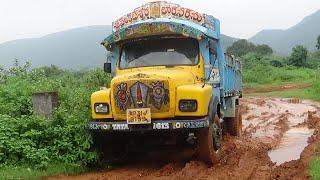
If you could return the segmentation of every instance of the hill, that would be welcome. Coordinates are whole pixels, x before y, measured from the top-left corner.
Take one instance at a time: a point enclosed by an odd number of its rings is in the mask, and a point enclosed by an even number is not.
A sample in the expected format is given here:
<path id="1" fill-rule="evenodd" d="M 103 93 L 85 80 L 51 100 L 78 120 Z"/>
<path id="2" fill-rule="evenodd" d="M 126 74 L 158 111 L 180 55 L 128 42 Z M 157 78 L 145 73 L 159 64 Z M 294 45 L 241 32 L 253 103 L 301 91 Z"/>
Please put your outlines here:
<path id="1" fill-rule="evenodd" d="M 100 43 L 111 31 L 111 26 L 107 25 L 98 25 L 94 26 L 82 27 L 47 35 L 39 38 L 21 39 L 0 44 L 0 66 L 8 67 L 11 66 L 16 58 L 22 63 L 28 60 L 31 62 L 34 67 L 49 65 L 53 64 L 64 68 L 73 69 L 88 68 L 101 66 L 106 59 L 106 51 Z M 225 49 L 233 43 L 236 39 L 228 36 L 222 35 L 222 42 Z"/>
<path id="2" fill-rule="evenodd" d="M 292 47 L 298 45 L 302 45 L 308 48 L 309 50 L 314 51 L 316 43 L 316 39 L 320 34 L 320 10 L 306 17 L 300 22 L 292 27 L 285 30 L 264 30 L 258 33 L 248 40 L 257 44 L 266 44 L 272 47 L 275 52 L 282 55 L 288 55 L 291 51 Z"/>
<path id="3" fill-rule="evenodd" d="M 99 44 L 111 31 L 111 26 L 98 25 L 96 26 L 91 26 L 78 28 L 47 35 L 39 38 L 21 39 L 0 44 L 0 65 L 7 67 L 13 64 L 14 59 L 17 58 L 21 62 L 28 60 L 36 67 L 39 66 L 49 65 L 53 64 L 65 68 L 71 68 L 75 69 L 99 66 L 105 61 L 106 53 L 105 49 Z"/>

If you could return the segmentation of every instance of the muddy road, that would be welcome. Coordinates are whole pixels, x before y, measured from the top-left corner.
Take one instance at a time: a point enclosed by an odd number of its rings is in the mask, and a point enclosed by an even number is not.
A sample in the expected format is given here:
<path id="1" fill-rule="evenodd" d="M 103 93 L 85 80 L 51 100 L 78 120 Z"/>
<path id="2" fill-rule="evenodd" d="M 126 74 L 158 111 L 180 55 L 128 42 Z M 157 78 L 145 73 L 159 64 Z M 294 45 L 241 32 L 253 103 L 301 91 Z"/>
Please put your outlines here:
<path id="1" fill-rule="evenodd" d="M 222 153 L 222 157 L 219 162 L 212 167 L 208 167 L 204 163 L 193 160 L 187 153 L 178 157 L 174 152 L 159 154 L 157 153 L 142 157 L 143 160 L 126 165 L 96 172 L 92 172 L 76 176 L 55 176 L 48 179 L 181 179 L 185 180 L 190 179 L 292 179 L 308 179 L 308 162 L 315 151 L 320 152 L 319 144 L 320 140 L 320 104 L 314 102 L 295 99 L 267 98 L 243 98 L 241 102 L 243 117 L 243 134 L 241 138 L 224 136 L 224 143 Z"/>

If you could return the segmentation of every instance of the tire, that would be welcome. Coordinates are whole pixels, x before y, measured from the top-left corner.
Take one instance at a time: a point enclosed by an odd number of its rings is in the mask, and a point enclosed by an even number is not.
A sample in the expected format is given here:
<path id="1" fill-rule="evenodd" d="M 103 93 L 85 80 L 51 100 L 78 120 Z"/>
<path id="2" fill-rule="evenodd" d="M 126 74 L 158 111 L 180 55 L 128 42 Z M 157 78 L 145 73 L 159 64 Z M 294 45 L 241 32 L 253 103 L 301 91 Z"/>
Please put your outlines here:
<path id="1" fill-rule="evenodd" d="M 103 136 L 99 137 L 100 136 L 96 136 L 94 137 L 95 141 L 95 145 L 97 148 L 99 154 L 100 154 L 99 158 L 100 160 L 103 164 L 114 165 L 121 165 L 127 162 L 128 158 L 128 152 L 126 147 L 125 144 L 121 144 L 113 142 L 112 142 L 111 138 Z"/>
<path id="2" fill-rule="evenodd" d="M 226 123 L 225 121 L 227 132 L 228 133 L 232 136 L 234 136 L 241 137 L 242 131 L 242 116 L 241 107 L 240 105 L 236 105 L 236 107 L 235 111 L 236 117 L 232 117 L 226 118 Z"/>
<path id="3" fill-rule="evenodd" d="M 214 119 L 210 126 L 207 128 L 202 129 L 198 132 L 197 139 L 197 145 L 196 156 L 199 160 L 204 162 L 210 165 L 212 165 L 218 162 L 220 157 L 221 146 L 222 134 L 219 117 L 215 115 Z M 218 133 L 218 136 L 214 136 L 217 135 Z"/>

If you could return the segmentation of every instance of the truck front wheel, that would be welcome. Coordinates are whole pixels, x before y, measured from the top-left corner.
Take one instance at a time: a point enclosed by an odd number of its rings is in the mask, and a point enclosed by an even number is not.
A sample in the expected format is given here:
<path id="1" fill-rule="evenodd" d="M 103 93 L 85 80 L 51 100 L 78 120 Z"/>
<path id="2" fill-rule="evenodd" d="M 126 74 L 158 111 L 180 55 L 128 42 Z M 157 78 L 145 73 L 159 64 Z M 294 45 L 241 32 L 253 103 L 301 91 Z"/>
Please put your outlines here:
<path id="1" fill-rule="evenodd" d="M 125 163 L 128 159 L 128 150 L 125 144 L 124 143 L 120 143 L 116 141 L 115 142 L 112 138 L 104 136 L 95 135 L 94 137 L 95 145 L 100 154 L 100 160 L 104 163 L 111 165 L 117 164 L 121 164 Z"/>
<path id="2" fill-rule="evenodd" d="M 219 117 L 216 114 L 213 121 L 210 125 L 209 128 L 202 129 L 198 132 L 197 139 L 197 148 L 196 155 L 198 159 L 206 163 L 211 165 L 215 163 L 219 160 L 221 147 L 222 133 Z"/>

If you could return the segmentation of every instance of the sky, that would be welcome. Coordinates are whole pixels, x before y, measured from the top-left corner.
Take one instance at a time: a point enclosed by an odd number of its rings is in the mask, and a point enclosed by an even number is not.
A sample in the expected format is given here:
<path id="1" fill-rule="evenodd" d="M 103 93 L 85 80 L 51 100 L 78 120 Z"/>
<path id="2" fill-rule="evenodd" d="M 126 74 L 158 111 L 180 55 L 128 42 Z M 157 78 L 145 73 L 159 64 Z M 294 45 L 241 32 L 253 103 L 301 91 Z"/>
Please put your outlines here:
<path id="1" fill-rule="evenodd" d="M 151 0 L 0 0 L 0 43 L 17 39 L 39 37 L 52 33 L 84 26 L 97 25 L 106 25 L 110 24 L 117 18 L 131 11 L 135 8 Z M 250 38 L 258 32 L 264 29 L 286 29 L 294 25 L 300 21 L 306 16 L 320 9 L 320 0 L 168 0 L 168 2 L 178 3 L 182 6 L 204 13 L 212 15 L 219 19 L 221 23 L 221 33 L 238 38 Z"/>

